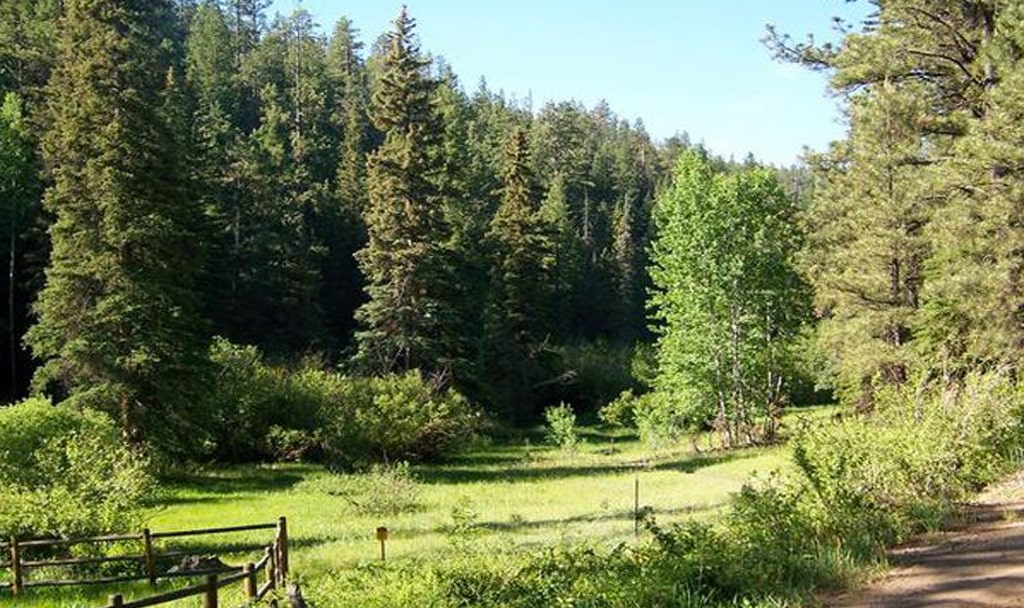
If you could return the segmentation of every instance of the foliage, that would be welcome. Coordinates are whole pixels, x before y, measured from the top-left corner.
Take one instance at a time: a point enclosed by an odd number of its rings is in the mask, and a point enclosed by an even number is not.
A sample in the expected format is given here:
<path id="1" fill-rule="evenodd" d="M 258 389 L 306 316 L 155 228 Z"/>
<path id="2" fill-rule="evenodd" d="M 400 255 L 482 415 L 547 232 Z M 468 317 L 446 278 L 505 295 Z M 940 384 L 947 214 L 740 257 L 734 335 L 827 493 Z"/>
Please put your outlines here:
<path id="1" fill-rule="evenodd" d="M 400 375 L 377 378 L 352 378 L 315 370 L 306 370 L 295 378 L 297 390 L 318 403 L 319 435 L 325 458 L 329 466 L 342 469 L 364 466 L 376 462 L 418 461 L 441 458 L 466 446 L 473 438 L 479 423 L 479 415 L 464 397 L 452 389 L 438 389 L 429 383 L 415 370 Z"/>
<path id="2" fill-rule="evenodd" d="M 320 493 L 341 498 L 352 507 L 355 512 L 362 515 L 372 515 L 389 516 L 412 512 L 422 508 L 421 488 L 407 461 L 390 464 L 374 464 L 366 472 L 357 474 L 331 474 L 303 482 L 296 487 L 295 491 Z"/>
<path id="3" fill-rule="evenodd" d="M 310 357 L 292 368 L 266 363 L 256 346 L 237 346 L 221 338 L 215 340 L 210 354 L 216 373 L 216 380 L 205 401 L 215 420 L 208 447 L 219 459 L 229 461 L 323 459 L 332 467 L 343 468 L 404 460 L 416 461 L 438 458 L 463 448 L 475 436 L 480 416 L 467 400 L 451 388 L 438 390 L 414 370 L 403 375 L 378 378 L 351 377 L 326 369 L 320 360 Z"/>
<path id="4" fill-rule="evenodd" d="M 729 446 L 751 441 L 756 419 L 776 420 L 786 395 L 789 348 L 809 313 L 808 288 L 793 266 L 802 239 L 795 225 L 795 206 L 769 171 L 754 169 L 728 174 L 715 174 L 709 160 L 696 152 L 685 152 L 679 159 L 672 187 L 659 197 L 655 213 L 657 236 L 653 244 L 651 274 L 655 286 L 649 305 L 658 325 L 656 389 L 678 400 L 688 409 L 687 417 L 698 424 L 715 425 Z"/>
<path id="5" fill-rule="evenodd" d="M 103 413 L 86 410 L 77 410 L 63 405 L 53 406 L 48 400 L 35 398 L 0 409 L 0 536 L 80 536 L 112 531 L 130 531 L 140 524 L 142 508 L 153 496 L 154 484 L 147 472 L 147 460 L 121 444 L 116 425 Z"/>
<path id="6" fill-rule="evenodd" d="M 116 416 L 127 438 L 137 445 L 148 439 L 172 453 L 188 450 L 190 431 L 203 426 L 203 412 L 192 409 L 192 393 L 200 384 L 204 346 L 195 287 L 202 256 L 198 248 L 184 245 L 196 241 L 193 223 L 199 214 L 184 192 L 183 151 L 179 144 L 180 131 L 164 104 L 178 93 L 174 72 L 160 48 L 171 11 L 170 1 L 118 3 L 74 0 L 64 3 L 57 64 L 49 85 L 47 127 L 42 147 L 54 181 L 45 196 L 45 207 L 56 219 L 50 230 L 52 249 L 45 286 L 34 306 L 38 320 L 25 337 L 35 357 L 44 363 L 35 376 L 36 388 L 71 396 L 78 406 L 99 409 Z"/>
<path id="7" fill-rule="evenodd" d="M 548 443 L 556 446 L 565 452 L 571 452 L 575 450 L 580 440 L 576 424 L 576 415 L 571 405 L 562 403 L 558 406 L 548 407 L 544 413 L 546 424 L 545 431 Z"/>
<path id="8" fill-rule="evenodd" d="M 282 367 L 276 367 L 265 362 L 259 350 L 253 346 L 238 346 L 219 336 L 212 343 L 209 357 L 212 364 L 214 382 L 204 397 L 205 406 L 213 421 L 207 441 L 207 448 L 219 461 L 240 462 L 263 458 L 273 459 L 302 450 L 302 440 L 293 435 L 311 437 L 317 425 L 317 405 L 293 388 L 289 371 Z"/>
<path id="9" fill-rule="evenodd" d="M 662 447 L 675 444 L 689 432 L 701 430 L 704 420 L 693 420 L 689 410 L 674 396 L 660 391 L 648 392 L 636 395 L 630 390 L 624 392 L 617 398 L 599 410 L 599 416 L 604 422 L 619 426 L 636 429 L 642 443 L 650 449 L 656 451 Z"/>

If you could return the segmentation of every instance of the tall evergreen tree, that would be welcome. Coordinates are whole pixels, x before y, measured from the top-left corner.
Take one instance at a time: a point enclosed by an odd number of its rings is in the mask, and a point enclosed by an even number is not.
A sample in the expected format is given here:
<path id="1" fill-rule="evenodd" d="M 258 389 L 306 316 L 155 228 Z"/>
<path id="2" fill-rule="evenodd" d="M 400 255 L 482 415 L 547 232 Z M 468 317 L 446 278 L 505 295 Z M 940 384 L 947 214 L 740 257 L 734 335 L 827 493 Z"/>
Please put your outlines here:
<path id="1" fill-rule="evenodd" d="M 79 405 L 111 411 L 120 421 L 126 438 L 136 443 L 149 438 L 170 448 L 188 426 L 202 423 L 198 412 L 189 411 L 189 393 L 198 386 L 196 375 L 203 351 L 203 325 L 196 313 L 195 270 L 201 261 L 199 248 L 187 226 L 197 212 L 183 195 L 182 169 L 162 107 L 168 66 L 159 53 L 171 9 L 169 1 L 124 1 L 68 0 L 61 24 L 58 61 L 48 93 L 50 125 L 43 148 L 55 182 L 46 195 L 45 206 L 57 219 L 51 230 L 53 251 L 46 284 L 35 305 L 38 321 L 25 338 L 37 356 L 46 362 L 36 376 L 37 386 L 71 396 Z"/>
<path id="2" fill-rule="evenodd" d="M 451 252 L 447 246 L 450 231 L 433 177 L 430 150 L 437 132 L 437 120 L 432 101 L 436 84 L 426 75 L 427 62 L 420 54 L 414 34 L 414 22 L 403 8 L 388 38 L 374 90 L 370 117 L 385 139 L 368 160 L 369 201 L 365 217 L 369 244 L 357 255 L 367 281 L 366 290 L 369 300 L 356 314 L 363 327 L 357 334 L 359 359 L 367 370 L 382 373 L 418 368 L 433 373 L 449 373 L 466 357 L 457 307 L 452 303 L 454 281 Z"/>
<path id="3" fill-rule="evenodd" d="M 928 183 L 918 165 L 924 154 L 916 123 L 925 110 L 920 95 L 911 95 L 909 90 L 884 85 L 872 94 L 857 101 L 852 110 L 853 125 L 849 141 L 837 148 L 818 173 L 824 181 L 810 215 L 808 269 L 816 288 L 819 310 L 825 312 L 821 337 L 836 363 L 838 387 L 843 395 L 868 407 L 874 386 L 905 383 L 913 365 L 912 328 L 920 303 L 924 262 L 929 250 L 925 228 L 931 213 L 928 196 Z"/>
<path id="4" fill-rule="evenodd" d="M 533 180 L 529 169 L 528 144 L 524 130 L 516 130 L 510 137 L 506 149 L 506 162 L 502 177 L 502 202 L 489 226 L 487 237 L 490 253 L 491 283 L 485 322 L 489 377 L 496 388 L 499 400 L 514 420 L 530 419 L 533 403 L 532 394 L 534 385 L 541 379 L 544 371 L 541 359 L 549 332 L 550 320 L 546 308 L 552 258 L 552 248 L 539 215 Z"/>

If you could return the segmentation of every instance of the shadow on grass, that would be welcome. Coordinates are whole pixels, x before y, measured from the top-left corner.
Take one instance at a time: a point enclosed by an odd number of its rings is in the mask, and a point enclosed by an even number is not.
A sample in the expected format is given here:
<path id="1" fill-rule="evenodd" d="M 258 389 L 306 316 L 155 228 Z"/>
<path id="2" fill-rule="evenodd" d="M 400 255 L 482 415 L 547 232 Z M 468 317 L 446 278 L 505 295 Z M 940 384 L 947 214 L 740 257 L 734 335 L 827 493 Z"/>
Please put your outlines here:
<path id="1" fill-rule="evenodd" d="M 260 492 L 282 491 L 288 489 L 303 480 L 303 474 L 308 471 L 295 471 L 249 467 L 233 469 L 222 469 L 214 471 L 188 472 L 179 472 L 163 477 L 164 485 L 172 491 L 176 489 L 186 489 L 194 492 L 230 495 Z M 177 501 L 181 503 L 205 502 L 218 499 L 216 497 L 192 496 L 177 497 L 172 495 L 161 501 L 167 504 Z"/>
<path id="2" fill-rule="evenodd" d="M 517 531 L 544 528 L 576 523 L 594 523 L 606 521 L 633 521 L 635 516 L 633 510 L 618 510 L 596 515 L 580 515 L 566 518 L 531 521 L 489 522 L 478 522 L 475 527 L 493 531 Z M 659 515 L 686 515 L 711 511 L 728 503 L 721 502 L 704 505 L 688 505 L 671 509 L 658 509 L 650 512 L 655 518 Z"/>
<path id="3" fill-rule="evenodd" d="M 445 466 L 421 470 L 416 473 L 422 482 L 430 484 L 458 484 L 492 482 L 528 482 L 544 480 L 553 480 L 621 473 L 637 470 L 671 470 L 687 473 L 692 473 L 700 469 L 732 461 L 755 457 L 761 453 L 755 450 L 724 452 L 707 455 L 689 455 L 665 461 L 618 463 L 603 465 L 584 464 L 576 466 L 570 465 L 550 467 L 531 467 L 520 458 L 508 461 L 512 468 L 483 469 L 460 466 Z"/>

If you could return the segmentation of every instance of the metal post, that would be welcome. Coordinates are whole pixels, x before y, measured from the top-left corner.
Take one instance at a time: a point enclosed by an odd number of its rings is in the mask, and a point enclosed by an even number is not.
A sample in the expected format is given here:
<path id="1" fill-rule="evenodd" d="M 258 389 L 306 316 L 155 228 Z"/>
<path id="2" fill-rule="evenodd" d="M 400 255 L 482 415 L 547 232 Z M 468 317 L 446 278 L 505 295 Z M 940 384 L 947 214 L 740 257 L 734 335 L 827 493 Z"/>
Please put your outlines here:
<path id="1" fill-rule="evenodd" d="M 640 516 L 639 509 L 639 490 L 640 486 L 639 475 L 638 473 L 635 478 L 634 489 L 634 535 L 638 537 L 639 533 Z"/>

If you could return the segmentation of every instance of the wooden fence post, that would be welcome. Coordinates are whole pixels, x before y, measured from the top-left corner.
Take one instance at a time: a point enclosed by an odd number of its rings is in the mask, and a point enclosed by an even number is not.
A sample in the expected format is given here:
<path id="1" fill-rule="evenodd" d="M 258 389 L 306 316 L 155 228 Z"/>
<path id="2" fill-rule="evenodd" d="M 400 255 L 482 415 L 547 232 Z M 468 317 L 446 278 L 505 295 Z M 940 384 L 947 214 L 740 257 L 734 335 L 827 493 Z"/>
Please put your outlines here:
<path id="1" fill-rule="evenodd" d="M 142 530 L 142 538 L 144 546 L 144 556 L 146 573 L 148 577 L 149 583 L 152 587 L 156 585 L 156 576 L 155 557 L 153 551 L 152 536 L 149 527 Z"/>
<path id="2" fill-rule="evenodd" d="M 287 578 L 289 569 L 288 558 L 288 534 L 286 517 L 280 516 L 278 522 L 278 549 L 279 553 L 278 568 L 280 575 L 280 579 L 283 584 Z"/>
<path id="3" fill-rule="evenodd" d="M 108 600 L 109 608 L 121 608 L 123 605 L 123 599 L 122 595 L 118 594 L 108 595 Z"/>
<path id="4" fill-rule="evenodd" d="M 266 552 L 268 558 L 265 570 L 266 581 L 271 584 L 271 588 L 275 588 L 277 584 L 277 568 L 276 564 L 277 550 L 277 542 L 275 541 L 272 547 L 267 547 Z"/>
<path id="5" fill-rule="evenodd" d="M 245 590 L 245 597 L 248 599 L 254 599 L 257 595 L 257 582 L 254 564 L 250 562 L 244 565 L 243 571 L 246 575 L 244 580 Z"/>
<path id="6" fill-rule="evenodd" d="M 218 608 L 218 580 L 216 574 L 207 575 L 206 584 L 206 589 L 203 604 L 204 608 Z"/>
<path id="7" fill-rule="evenodd" d="M 17 596 L 21 594 L 23 579 L 20 557 L 20 551 L 17 538 L 11 536 L 10 543 L 10 556 L 12 577 L 11 584 L 12 595 Z"/>

